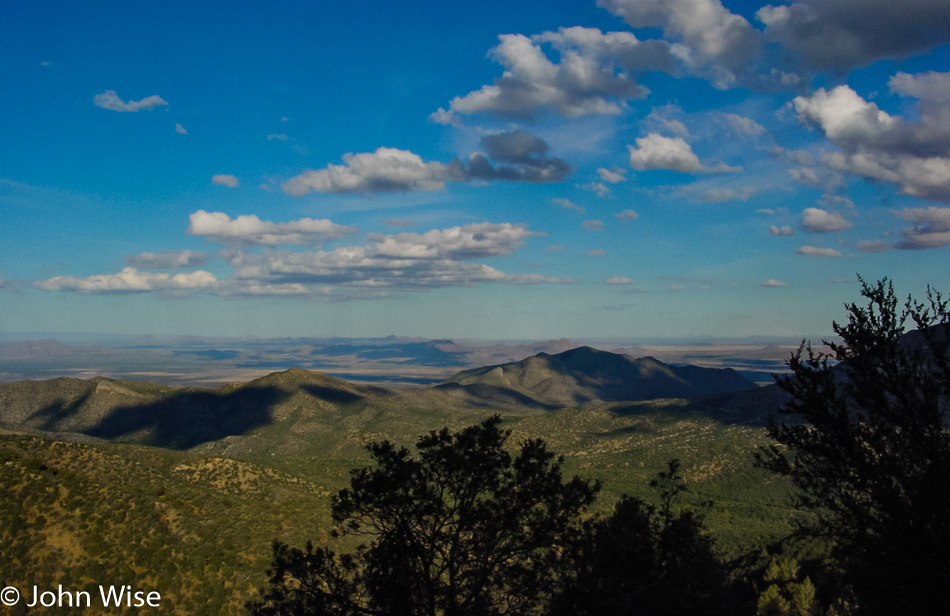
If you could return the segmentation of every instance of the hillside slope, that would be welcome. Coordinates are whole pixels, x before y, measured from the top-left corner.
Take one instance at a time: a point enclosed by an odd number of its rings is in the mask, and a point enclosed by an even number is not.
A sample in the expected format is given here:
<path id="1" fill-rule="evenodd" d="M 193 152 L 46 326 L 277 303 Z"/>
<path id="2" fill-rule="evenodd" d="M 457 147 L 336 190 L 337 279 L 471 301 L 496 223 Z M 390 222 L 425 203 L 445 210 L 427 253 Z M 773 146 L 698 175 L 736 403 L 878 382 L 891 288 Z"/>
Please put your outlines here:
<path id="1" fill-rule="evenodd" d="M 46 381 L 24 381 L 0 386 L 0 427 L 12 430 L 78 434 L 114 441 L 142 444 L 174 449 L 187 449 L 229 437 L 243 435 L 265 426 L 284 421 L 307 422 L 322 414 L 331 414 L 336 422 L 339 410 L 369 398 L 384 398 L 390 394 L 387 390 L 354 384 L 318 373 L 294 368 L 242 384 L 233 384 L 211 389 L 188 388 L 178 389 L 147 382 L 119 381 L 99 377 L 88 380 L 63 378 Z"/>
<path id="2" fill-rule="evenodd" d="M 491 387 L 508 389 L 527 397 L 539 404 L 554 407 L 576 406 L 588 403 L 626 401 L 637 401 L 666 398 L 691 398 L 756 389 L 756 385 L 732 369 L 715 369 L 692 366 L 670 366 L 651 357 L 635 359 L 627 355 L 616 354 L 587 347 L 580 347 L 554 355 L 542 353 L 517 362 L 462 371 L 438 386 Z"/>

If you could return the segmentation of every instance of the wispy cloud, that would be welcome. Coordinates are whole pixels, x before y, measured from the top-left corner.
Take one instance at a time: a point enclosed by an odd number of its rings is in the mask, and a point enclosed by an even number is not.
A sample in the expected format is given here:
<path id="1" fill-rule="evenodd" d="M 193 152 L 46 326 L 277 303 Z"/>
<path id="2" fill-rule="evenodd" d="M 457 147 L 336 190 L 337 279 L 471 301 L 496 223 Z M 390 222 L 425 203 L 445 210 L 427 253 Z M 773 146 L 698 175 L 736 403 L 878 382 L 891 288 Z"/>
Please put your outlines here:
<path id="1" fill-rule="evenodd" d="M 151 109 L 158 106 L 166 106 L 169 104 L 158 95 L 152 95 L 137 101 L 132 101 L 126 102 L 119 98 L 115 90 L 108 90 L 94 96 L 93 101 L 96 106 L 105 109 L 120 112 L 136 112 Z"/>
<path id="2" fill-rule="evenodd" d="M 753 119 L 736 114 L 730 113 L 725 113 L 722 117 L 730 127 L 735 134 L 745 136 L 757 137 L 766 133 L 766 129 L 760 124 Z"/>
<path id="3" fill-rule="evenodd" d="M 555 197 L 550 200 L 555 205 L 559 206 L 562 208 L 572 210 L 579 213 L 584 213 L 585 209 L 582 207 L 577 205 L 571 201 L 567 199 Z"/>
<path id="4" fill-rule="evenodd" d="M 604 168 L 598 168 L 597 172 L 602 181 L 613 184 L 626 181 L 626 176 L 625 178 L 626 170 L 625 169 L 617 168 L 608 169 Z"/>
<path id="5" fill-rule="evenodd" d="M 217 174 L 212 176 L 211 180 L 213 184 L 225 186 L 231 188 L 237 188 L 239 185 L 239 181 L 236 176 L 228 174 Z"/>
<path id="6" fill-rule="evenodd" d="M 794 230 L 788 225 L 784 225 L 780 227 L 775 225 L 771 225 L 769 229 L 769 234 L 773 236 L 791 236 L 795 234 Z"/>
<path id="7" fill-rule="evenodd" d="M 126 255 L 125 261 L 130 267 L 149 269 L 170 269 L 199 267 L 204 265 L 209 257 L 208 253 L 191 250 L 181 250 L 179 251 L 167 251 L 158 253 L 144 252 L 137 255 Z"/>
<path id="8" fill-rule="evenodd" d="M 733 201 L 746 201 L 758 192 L 758 189 L 749 186 L 738 188 L 711 188 L 702 192 L 700 196 L 701 201 L 705 203 L 719 203 Z"/>
<path id="9" fill-rule="evenodd" d="M 796 254 L 807 256 L 830 257 L 842 257 L 843 255 L 840 251 L 830 248 L 815 247 L 809 245 L 805 245 L 800 247 L 796 250 Z"/>

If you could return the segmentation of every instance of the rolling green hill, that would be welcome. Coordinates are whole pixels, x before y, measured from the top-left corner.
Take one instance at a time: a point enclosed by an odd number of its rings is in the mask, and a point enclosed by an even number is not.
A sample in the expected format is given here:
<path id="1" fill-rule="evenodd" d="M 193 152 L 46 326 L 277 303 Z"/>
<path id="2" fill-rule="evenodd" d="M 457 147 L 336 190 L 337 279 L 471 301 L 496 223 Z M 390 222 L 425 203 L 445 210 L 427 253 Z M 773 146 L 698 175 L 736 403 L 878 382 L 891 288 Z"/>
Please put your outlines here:
<path id="1" fill-rule="evenodd" d="M 5 557 L 0 572 L 9 585 L 65 585 L 75 589 L 95 583 L 126 583 L 162 592 L 164 614 L 235 614 L 263 581 L 273 538 L 299 546 L 309 538 L 320 544 L 328 540 L 330 496 L 348 483 L 349 470 L 367 463 L 365 444 L 386 438 L 408 446 L 422 433 L 445 426 L 456 430 L 499 412 L 513 434 L 512 445 L 526 438 L 544 438 L 552 450 L 565 456 L 566 473 L 602 480 L 604 487 L 596 509 L 606 512 L 623 492 L 652 499 L 647 483 L 673 456 L 682 460 L 692 506 L 715 500 L 706 515 L 721 554 L 733 558 L 788 534 L 799 513 L 789 506 L 790 486 L 752 467 L 752 451 L 766 442 L 762 426 L 769 397 L 726 371 L 697 371 L 585 349 L 554 355 L 541 354 L 505 376 L 513 386 L 478 381 L 485 374 L 459 373 L 458 381 L 434 387 L 398 391 L 358 385 L 296 368 L 249 382 L 210 389 L 176 389 L 144 382 L 64 379 L 0 384 L 0 425 L 9 431 L 0 437 L 0 537 Z M 627 395 L 684 392 L 716 393 L 724 382 L 738 385 L 732 393 L 690 401 L 680 396 L 640 401 Z M 635 387 L 617 382 L 636 370 Z M 558 396 L 570 396 L 575 403 L 557 405 Z"/>

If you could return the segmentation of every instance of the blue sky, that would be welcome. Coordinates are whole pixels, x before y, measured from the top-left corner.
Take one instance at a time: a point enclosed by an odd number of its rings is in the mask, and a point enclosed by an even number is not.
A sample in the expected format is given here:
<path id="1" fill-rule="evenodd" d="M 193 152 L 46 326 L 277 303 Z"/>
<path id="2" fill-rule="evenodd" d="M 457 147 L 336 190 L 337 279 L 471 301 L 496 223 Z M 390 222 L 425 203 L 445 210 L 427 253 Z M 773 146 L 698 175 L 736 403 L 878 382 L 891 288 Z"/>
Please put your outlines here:
<path id="1" fill-rule="evenodd" d="M 944 0 L 804 0 L 772 4 L 710 0 L 521 1 L 517 2 L 212 3 L 28 2 L 6 6 L 0 28 L 0 109 L 6 119 L 0 131 L 0 332 L 176 333 L 229 336 L 398 335 L 477 338 L 706 338 L 824 334 L 858 293 L 857 278 L 893 277 L 900 292 L 923 295 L 927 284 L 950 290 L 950 9 Z"/>

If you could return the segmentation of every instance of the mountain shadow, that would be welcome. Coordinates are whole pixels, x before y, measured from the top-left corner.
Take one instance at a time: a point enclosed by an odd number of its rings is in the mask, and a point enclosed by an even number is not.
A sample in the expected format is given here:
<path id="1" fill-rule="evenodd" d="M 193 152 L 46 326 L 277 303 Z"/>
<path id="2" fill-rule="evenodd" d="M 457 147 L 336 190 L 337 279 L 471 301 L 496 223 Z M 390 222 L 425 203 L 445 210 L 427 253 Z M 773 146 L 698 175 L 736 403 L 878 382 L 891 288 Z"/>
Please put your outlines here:
<path id="1" fill-rule="evenodd" d="M 272 422 L 273 409 L 288 393 L 282 388 L 264 385 L 226 386 L 212 390 L 198 389 L 178 389 L 149 382 L 119 381 L 102 377 L 87 380 L 62 378 L 45 381 L 26 381 L 0 386 L 0 426 L 14 430 L 37 430 L 45 432 L 82 434 L 93 437 L 175 449 L 185 449 L 229 436 L 240 435 Z"/>
<path id="2" fill-rule="evenodd" d="M 352 392 L 336 388 L 318 385 L 302 385 L 301 388 L 312 396 L 335 404 L 342 404 L 355 403 L 364 400 L 365 396 Z"/>
<path id="3" fill-rule="evenodd" d="M 263 426 L 341 410 L 391 396 L 393 392 L 378 387 L 357 385 L 316 372 L 292 368 L 287 370 L 270 374 L 245 384 L 231 384 L 212 389 L 180 389 L 148 382 L 120 381 L 102 377 L 90 379 L 59 378 L 46 381 L 24 381 L 0 386 L 0 428 L 78 434 L 109 440 L 183 450 L 230 436 L 241 436 Z"/>
<path id="4" fill-rule="evenodd" d="M 779 410 L 791 397 L 774 383 L 754 390 L 744 391 L 706 397 L 692 402 L 692 408 L 722 423 L 747 425 L 758 427 L 767 426 L 769 417 L 778 413 Z"/>
<path id="5" fill-rule="evenodd" d="M 280 389 L 272 387 L 245 387 L 226 394 L 210 391 L 189 391 L 172 394 L 166 398 L 142 405 L 118 407 L 107 415 L 95 427 L 82 431 L 87 435 L 111 440 L 132 437 L 139 444 L 182 450 L 229 436 L 241 435 L 271 422 L 271 408 L 278 403 L 284 394 Z"/>

